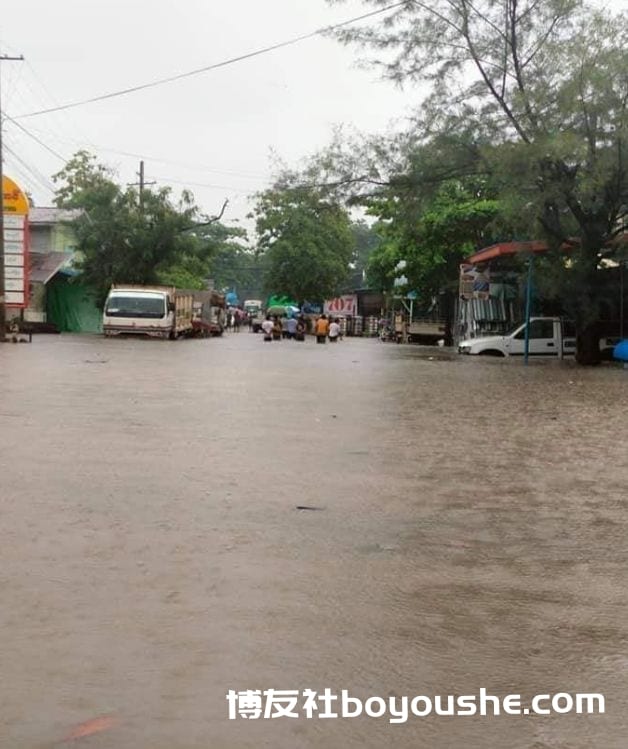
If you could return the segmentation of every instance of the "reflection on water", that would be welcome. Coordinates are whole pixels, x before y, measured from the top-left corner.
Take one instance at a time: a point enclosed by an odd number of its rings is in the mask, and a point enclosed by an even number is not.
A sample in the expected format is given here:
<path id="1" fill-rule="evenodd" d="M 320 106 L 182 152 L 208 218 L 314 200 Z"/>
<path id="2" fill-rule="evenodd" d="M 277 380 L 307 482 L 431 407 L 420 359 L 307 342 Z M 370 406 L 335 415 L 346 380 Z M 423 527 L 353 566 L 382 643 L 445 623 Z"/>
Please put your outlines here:
<path id="1" fill-rule="evenodd" d="M 335 347 L 285 342 L 264 346 L 258 336 L 242 333 L 222 340 L 170 342 L 37 337 L 29 347 L 3 347 L 2 548 L 2 666 L 0 744 L 14 749 L 63 746 L 74 729 L 93 732 L 72 740 L 93 747 L 187 749 L 214 747 L 399 747 L 513 749 L 625 749 L 628 672 L 626 578 L 628 555 L 627 375 L 620 369 L 581 370 L 570 364 L 458 358 L 442 351 L 350 339 Z M 492 693 L 603 692 L 608 700 L 606 716 L 416 718 L 396 727 L 372 718 L 328 720 L 227 721 L 227 689 L 348 689 L 357 696 L 474 694 L 483 686 Z"/>

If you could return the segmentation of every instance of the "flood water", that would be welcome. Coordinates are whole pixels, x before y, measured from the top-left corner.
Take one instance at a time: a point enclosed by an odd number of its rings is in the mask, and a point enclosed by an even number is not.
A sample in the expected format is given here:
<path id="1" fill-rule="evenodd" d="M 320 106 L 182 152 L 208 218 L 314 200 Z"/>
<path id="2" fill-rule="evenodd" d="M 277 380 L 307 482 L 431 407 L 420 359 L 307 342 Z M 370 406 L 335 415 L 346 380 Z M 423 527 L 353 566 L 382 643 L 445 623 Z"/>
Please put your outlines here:
<path id="1" fill-rule="evenodd" d="M 94 749 L 380 749 L 625 749 L 628 721 L 628 372 L 609 366 L 587 371 L 571 363 L 486 360 L 451 355 L 441 350 L 349 339 L 336 345 L 290 342 L 264 344 L 260 336 L 244 333 L 210 341 L 105 340 L 98 337 L 36 337 L 31 344 L 0 347 L 0 472 L 0 674 L 0 748 L 55 749 L 72 745 Z M 396 726 L 385 718 L 228 720 L 227 690 L 348 690 L 355 697 L 477 694 L 483 686 L 493 695 L 596 692 L 606 695 L 605 715 L 412 717 Z"/>

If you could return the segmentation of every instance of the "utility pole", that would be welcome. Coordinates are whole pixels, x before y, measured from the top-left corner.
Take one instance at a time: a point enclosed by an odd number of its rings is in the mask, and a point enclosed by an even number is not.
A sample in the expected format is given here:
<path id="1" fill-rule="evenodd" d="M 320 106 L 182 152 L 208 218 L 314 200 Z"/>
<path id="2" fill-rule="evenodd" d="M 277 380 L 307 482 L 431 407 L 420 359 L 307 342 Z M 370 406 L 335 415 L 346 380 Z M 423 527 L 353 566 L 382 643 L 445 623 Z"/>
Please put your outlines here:
<path id="1" fill-rule="evenodd" d="M 140 163 L 138 175 L 140 181 L 136 183 L 130 183 L 129 186 L 139 186 L 139 209 L 141 215 L 143 213 L 144 205 L 144 192 L 146 185 L 153 185 L 157 183 L 155 181 L 146 183 L 145 179 L 144 166 L 144 162 L 142 159 Z"/>
<path id="2" fill-rule="evenodd" d="M 144 170 L 144 162 L 142 159 L 140 162 L 139 177 L 139 201 L 140 213 L 143 213 L 143 193 L 145 181 Z"/>
<path id="3" fill-rule="evenodd" d="M 0 194 L 0 296 L 0 343 L 5 342 L 6 336 L 6 320 L 5 289 L 4 224 L 4 200 L 3 177 L 3 149 L 2 144 L 3 116 L 1 94 L 1 63 L 4 61 L 23 61 L 23 55 L 17 56 L 0 55 Z"/>
<path id="4" fill-rule="evenodd" d="M 524 364 L 528 366 L 529 356 L 529 343 L 530 339 L 529 335 L 530 329 L 531 305 L 532 301 L 532 289 L 533 267 L 533 254 L 530 254 L 528 261 L 528 271 L 526 291 L 525 325 L 524 358 Z"/>

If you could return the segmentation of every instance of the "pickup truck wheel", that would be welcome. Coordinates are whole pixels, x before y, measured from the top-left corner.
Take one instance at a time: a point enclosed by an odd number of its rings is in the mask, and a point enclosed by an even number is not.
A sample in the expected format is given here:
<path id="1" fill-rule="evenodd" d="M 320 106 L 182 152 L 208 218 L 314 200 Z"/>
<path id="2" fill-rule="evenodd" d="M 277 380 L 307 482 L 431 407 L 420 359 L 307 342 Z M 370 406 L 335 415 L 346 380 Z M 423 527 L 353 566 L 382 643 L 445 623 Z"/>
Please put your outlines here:
<path id="1" fill-rule="evenodd" d="M 505 357 L 504 353 L 498 350 L 492 350 L 488 350 L 482 351 L 478 354 L 481 356 L 500 357 Z"/>

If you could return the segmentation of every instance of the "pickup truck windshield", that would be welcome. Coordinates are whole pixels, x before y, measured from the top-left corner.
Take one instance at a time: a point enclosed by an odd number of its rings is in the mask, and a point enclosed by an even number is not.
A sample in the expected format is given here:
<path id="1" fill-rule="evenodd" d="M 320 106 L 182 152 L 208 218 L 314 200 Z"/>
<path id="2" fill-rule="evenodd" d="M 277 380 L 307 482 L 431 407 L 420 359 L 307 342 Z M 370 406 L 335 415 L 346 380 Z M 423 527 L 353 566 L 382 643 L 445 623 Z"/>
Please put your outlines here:
<path id="1" fill-rule="evenodd" d="M 524 323 L 520 321 L 521 322 L 518 322 L 507 330 L 502 335 L 506 337 L 513 335 Z"/>
<path id="2" fill-rule="evenodd" d="M 529 337 L 531 340 L 540 339 L 552 339 L 554 336 L 554 325 L 552 319 L 538 319 L 534 320 L 531 320 L 529 327 Z M 518 340 L 525 340 L 525 328 L 523 328 L 513 337 Z"/>
<path id="3" fill-rule="evenodd" d="M 165 301 L 163 297 L 159 296 L 152 297 L 142 296 L 117 296 L 117 295 L 108 299 L 105 311 L 105 314 L 110 317 L 133 318 L 144 318 L 159 319 L 164 317 L 165 313 Z"/>

